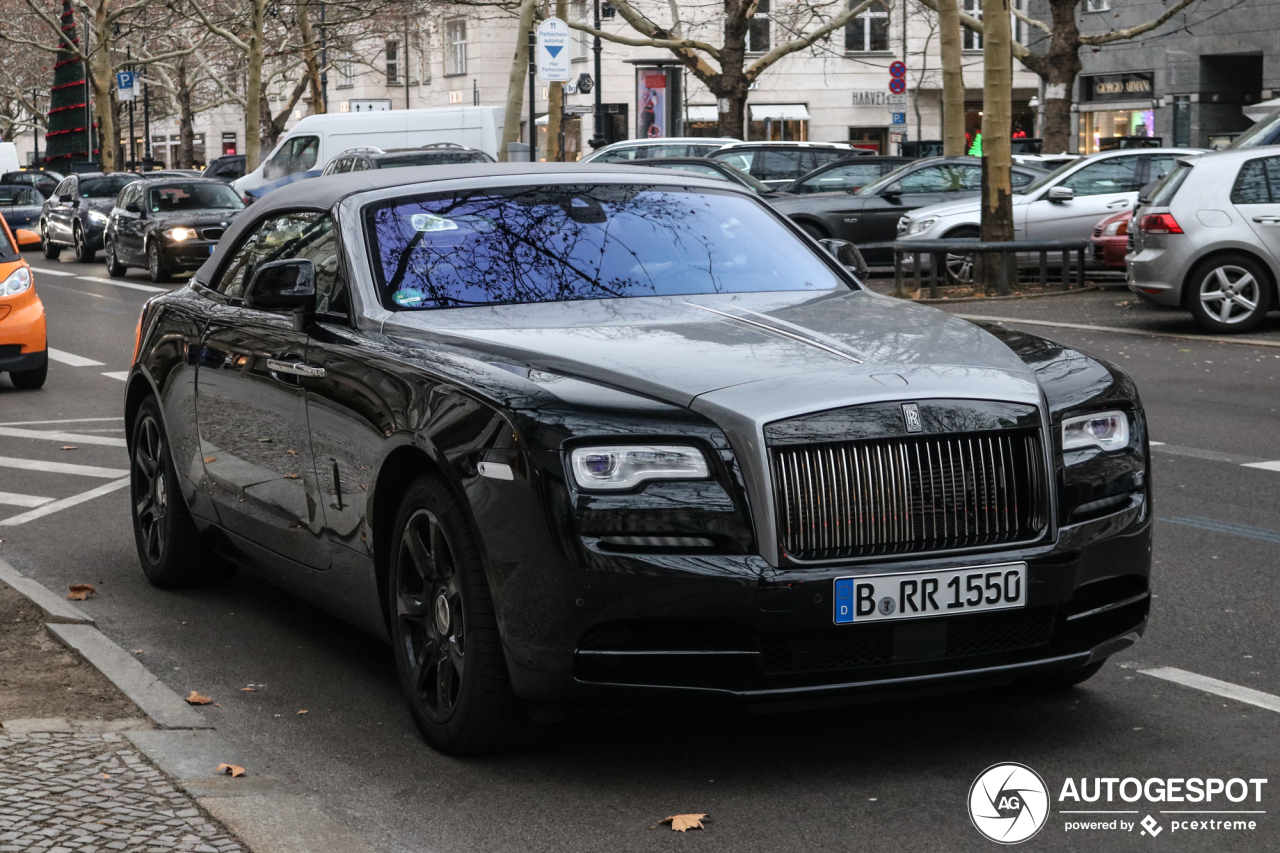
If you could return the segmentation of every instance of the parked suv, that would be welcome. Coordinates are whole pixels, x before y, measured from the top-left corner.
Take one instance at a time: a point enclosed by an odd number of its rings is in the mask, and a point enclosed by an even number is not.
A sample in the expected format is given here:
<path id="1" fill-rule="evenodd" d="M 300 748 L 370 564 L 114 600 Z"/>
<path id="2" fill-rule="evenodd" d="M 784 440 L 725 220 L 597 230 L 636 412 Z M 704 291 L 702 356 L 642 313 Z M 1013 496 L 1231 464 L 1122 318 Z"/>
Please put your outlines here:
<path id="1" fill-rule="evenodd" d="M 726 137 L 672 137 L 666 138 L 624 140 L 604 147 L 582 158 L 581 162 L 611 163 L 670 157 L 706 157 L 728 144 L 739 143 L 737 139 Z"/>
<path id="2" fill-rule="evenodd" d="M 1250 331 L 1262 323 L 1268 310 L 1278 304 L 1276 286 L 1280 276 L 1280 150 L 1273 148 L 1246 148 L 1181 157 L 1175 169 L 1156 187 L 1135 214 L 1129 233 L 1130 251 L 1126 258 L 1129 288 L 1154 303 L 1188 309 L 1199 325 L 1214 333 L 1234 333 Z"/>
<path id="3" fill-rule="evenodd" d="M 327 164 L 321 174 L 326 175 L 357 171 L 432 165 L 449 165 L 494 162 L 493 158 L 483 151 L 448 142 L 409 148 L 385 150 L 374 147 L 355 148 L 340 153 Z"/>
<path id="4" fill-rule="evenodd" d="M 120 190 L 140 177 L 132 172 L 73 174 L 57 185 L 54 195 L 43 204 L 40 216 L 40 229 L 44 257 L 51 260 L 57 259 L 64 247 L 73 247 L 77 262 L 91 262 L 103 245 L 103 236 L 109 213 Z"/>
<path id="5" fill-rule="evenodd" d="M 780 188 L 813 171 L 830 163 L 854 157 L 869 156 L 875 152 L 845 143 L 789 142 L 736 142 L 721 148 L 708 156 L 725 161 L 774 188 Z"/>

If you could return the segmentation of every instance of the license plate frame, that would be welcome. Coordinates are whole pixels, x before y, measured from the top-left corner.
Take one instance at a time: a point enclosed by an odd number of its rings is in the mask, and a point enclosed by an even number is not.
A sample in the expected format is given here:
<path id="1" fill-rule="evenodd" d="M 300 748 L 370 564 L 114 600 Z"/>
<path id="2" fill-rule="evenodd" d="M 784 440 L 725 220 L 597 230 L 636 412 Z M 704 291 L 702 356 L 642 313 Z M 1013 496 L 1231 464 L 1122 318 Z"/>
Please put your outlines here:
<path id="1" fill-rule="evenodd" d="M 1027 608 L 1027 563 L 1022 561 L 999 563 L 937 570 L 844 576 L 833 579 L 833 622 L 838 625 L 891 622 Z M 976 577 L 979 583 L 976 588 L 971 584 Z M 980 593 L 977 600 L 972 600 L 975 592 Z M 871 606 L 870 612 L 865 612 L 868 602 Z"/>

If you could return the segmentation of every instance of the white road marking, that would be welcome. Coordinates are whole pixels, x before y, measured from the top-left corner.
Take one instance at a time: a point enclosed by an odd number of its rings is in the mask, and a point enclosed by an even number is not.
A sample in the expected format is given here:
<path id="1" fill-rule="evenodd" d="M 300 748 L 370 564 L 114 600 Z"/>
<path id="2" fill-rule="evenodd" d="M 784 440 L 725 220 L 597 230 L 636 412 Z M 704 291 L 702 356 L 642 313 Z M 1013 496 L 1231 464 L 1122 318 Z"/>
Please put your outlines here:
<path id="1" fill-rule="evenodd" d="M 1137 670 L 1143 674 L 1169 681 L 1226 698 L 1253 705 L 1276 712 L 1280 712 L 1280 697 L 1260 691 L 1212 678 L 1170 667 L 1160 667 L 1152 669 Z"/>
<path id="2" fill-rule="evenodd" d="M 113 437 L 49 430 L 37 430 L 9 427 L 0 427 L 0 436 L 50 440 L 68 442 L 75 442 L 88 445 L 98 445 L 118 447 L 126 447 L 126 439 Z"/>
<path id="3" fill-rule="evenodd" d="M 1265 462 L 1247 463 L 1241 466 L 1272 471 L 1280 471 L 1280 461 L 1263 461 Z"/>
<path id="4" fill-rule="evenodd" d="M 7 505 L 31 508 L 40 506 L 48 503 L 54 500 L 53 498 L 27 495 L 5 492 L 0 492 L 0 504 Z"/>
<path id="5" fill-rule="evenodd" d="M 128 470 L 93 466 L 81 465 L 40 460 L 0 456 L 0 467 L 4 467 L 50 473 L 60 473 L 109 479 L 121 477 L 128 475 Z"/>
<path id="6" fill-rule="evenodd" d="M 59 424 L 112 421 L 119 421 L 124 419 L 119 416 L 103 417 L 53 420 L 46 420 L 0 423 L 0 426 L 24 426 L 50 424 Z"/>
<path id="7" fill-rule="evenodd" d="M 131 478 L 125 477 L 103 485 L 89 491 L 67 498 L 49 503 L 25 513 L 5 519 L 0 519 L 0 526 L 11 526 L 25 523 L 90 500 L 128 486 Z"/>
<path id="8" fill-rule="evenodd" d="M 73 287 L 67 287 L 51 284 L 46 282 L 41 284 L 41 288 L 53 288 L 62 291 L 73 293 L 82 296 L 89 296 L 95 298 L 107 299 L 112 298 L 104 294 L 100 294 Z"/>
<path id="9" fill-rule="evenodd" d="M 86 276 L 76 276 L 77 279 L 87 281 L 106 284 L 129 289 L 133 289 L 148 292 L 167 292 L 166 288 L 121 281 L 105 278 Z"/>
<path id="10" fill-rule="evenodd" d="M 119 371 L 115 372 L 105 372 L 101 375 L 114 379 L 122 381 L 127 381 L 129 375 L 129 371 Z"/>
<path id="11" fill-rule="evenodd" d="M 1166 444 L 1164 442 L 1154 441 L 1149 441 L 1149 445 L 1152 446 L 1162 446 Z"/>
<path id="12" fill-rule="evenodd" d="M 34 266 L 31 268 L 35 271 L 53 276 L 76 276 L 75 272 L 62 271 L 54 270 L 39 266 Z"/>
<path id="13" fill-rule="evenodd" d="M 54 361 L 75 367 L 90 366 L 105 366 L 102 362 L 49 347 L 47 350 L 49 358 Z"/>
<path id="14" fill-rule="evenodd" d="M 1219 338 L 1202 335 L 1163 333 L 1137 329 L 1019 318 L 978 315 L 956 314 L 954 316 L 973 321 L 993 322 L 1010 325 L 1020 325 L 1041 326 L 1086 331 L 1106 332 L 1167 339 L 1201 341 L 1225 344 L 1236 344 L 1269 347 L 1280 347 L 1280 341 L 1239 338 Z"/>

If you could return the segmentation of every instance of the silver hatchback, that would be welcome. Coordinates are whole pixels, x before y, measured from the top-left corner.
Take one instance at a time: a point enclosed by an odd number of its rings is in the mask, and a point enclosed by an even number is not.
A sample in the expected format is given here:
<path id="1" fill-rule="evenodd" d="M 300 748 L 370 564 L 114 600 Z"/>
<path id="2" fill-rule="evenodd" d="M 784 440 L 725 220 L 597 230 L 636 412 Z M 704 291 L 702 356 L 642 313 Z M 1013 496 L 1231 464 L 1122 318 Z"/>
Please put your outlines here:
<path id="1" fill-rule="evenodd" d="M 1215 333 L 1242 333 L 1258 327 L 1277 300 L 1276 283 L 1280 278 L 1280 148 L 1253 148 L 1184 156 L 1135 211 L 1126 261 L 1129 288 L 1151 302 L 1188 309 L 1200 326 Z"/>

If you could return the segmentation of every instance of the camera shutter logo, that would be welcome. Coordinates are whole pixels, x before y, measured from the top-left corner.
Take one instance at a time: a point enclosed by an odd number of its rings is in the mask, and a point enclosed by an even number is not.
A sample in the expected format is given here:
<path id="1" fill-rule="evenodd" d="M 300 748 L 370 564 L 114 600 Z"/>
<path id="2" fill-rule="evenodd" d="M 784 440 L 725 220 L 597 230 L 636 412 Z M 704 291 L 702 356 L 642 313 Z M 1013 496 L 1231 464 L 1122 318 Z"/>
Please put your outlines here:
<path id="1" fill-rule="evenodd" d="M 1032 838 L 1045 825 L 1049 812 L 1050 800 L 1047 786 L 1040 775 L 1027 766 L 1015 763 L 995 764 L 977 777 L 970 789 L 968 803 L 969 813 L 975 828 L 988 839 L 1003 844 L 1017 844 Z"/>
<path id="2" fill-rule="evenodd" d="M 916 403 L 904 403 L 902 406 L 902 412 L 905 426 L 907 433 L 920 433 L 923 429 L 918 406 Z"/>

